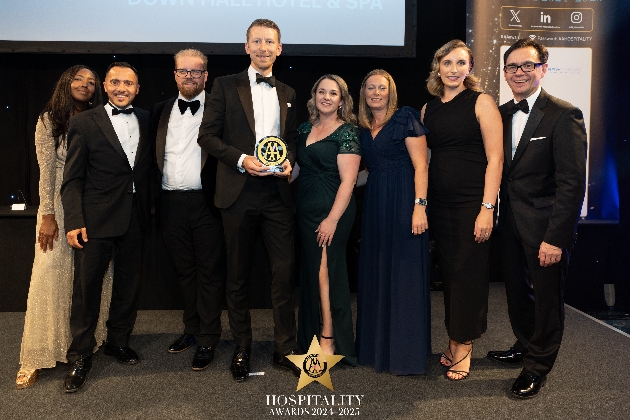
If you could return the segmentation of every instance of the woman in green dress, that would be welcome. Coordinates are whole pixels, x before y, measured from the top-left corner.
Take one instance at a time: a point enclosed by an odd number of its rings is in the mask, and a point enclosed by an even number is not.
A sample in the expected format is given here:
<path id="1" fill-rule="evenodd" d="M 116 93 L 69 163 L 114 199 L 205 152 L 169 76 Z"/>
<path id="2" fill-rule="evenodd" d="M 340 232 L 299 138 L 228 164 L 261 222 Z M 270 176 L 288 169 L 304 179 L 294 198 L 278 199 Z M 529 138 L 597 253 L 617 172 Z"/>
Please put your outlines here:
<path id="1" fill-rule="evenodd" d="M 343 354 L 345 363 L 357 365 L 346 260 L 346 244 L 355 218 L 355 203 L 353 193 L 360 161 L 360 148 L 352 100 L 345 82 L 339 76 L 327 74 L 321 77 L 312 88 L 308 107 L 310 118 L 298 128 L 297 157 L 299 172 L 297 199 L 297 216 L 302 248 L 300 300 L 298 323 L 298 348 L 304 352 L 308 349 L 314 336 L 318 336 L 323 354 Z"/>

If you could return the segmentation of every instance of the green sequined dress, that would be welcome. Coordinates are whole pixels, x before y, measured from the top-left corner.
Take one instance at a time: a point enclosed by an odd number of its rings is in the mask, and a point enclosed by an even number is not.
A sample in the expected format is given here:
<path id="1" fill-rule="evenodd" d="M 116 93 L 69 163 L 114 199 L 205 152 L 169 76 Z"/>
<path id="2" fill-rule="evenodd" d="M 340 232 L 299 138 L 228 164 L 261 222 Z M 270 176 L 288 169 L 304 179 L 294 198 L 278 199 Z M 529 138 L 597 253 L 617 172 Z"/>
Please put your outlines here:
<path id="1" fill-rule="evenodd" d="M 307 121 L 298 128 L 297 159 L 300 168 L 297 193 L 297 218 L 302 248 L 298 326 L 298 347 L 303 352 L 307 351 L 315 334 L 320 339 L 319 269 L 321 261 L 322 249 L 318 245 L 315 231 L 319 225 L 328 215 L 331 209 L 341 182 L 337 164 L 337 154 L 360 154 L 360 146 L 357 129 L 349 124 L 343 124 L 327 137 L 306 147 L 306 140 L 313 126 Z M 353 195 L 349 204 L 339 221 L 331 244 L 327 248 L 330 301 L 336 350 L 337 354 L 345 356 L 343 361 L 352 365 L 357 364 L 354 342 L 353 326 L 346 260 L 346 246 L 354 220 L 356 207 Z"/>

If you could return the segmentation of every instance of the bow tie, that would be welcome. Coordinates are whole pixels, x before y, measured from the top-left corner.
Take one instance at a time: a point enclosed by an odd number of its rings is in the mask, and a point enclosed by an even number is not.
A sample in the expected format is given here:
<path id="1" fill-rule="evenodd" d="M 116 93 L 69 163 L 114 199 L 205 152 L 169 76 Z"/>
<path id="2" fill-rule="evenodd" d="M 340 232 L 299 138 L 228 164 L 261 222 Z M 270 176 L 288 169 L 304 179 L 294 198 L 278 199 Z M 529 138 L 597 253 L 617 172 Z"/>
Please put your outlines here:
<path id="1" fill-rule="evenodd" d="M 507 111 L 508 115 L 512 115 L 519 111 L 519 110 L 527 114 L 529 113 L 529 107 L 528 103 L 526 99 L 524 99 L 517 103 L 513 102 L 515 101 L 510 101 L 507 105 Z"/>
<path id="2" fill-rule="evenodd" d="M 199 110 L 200 106 L 200 101 L 198 100 L 190 101 L 186 101 L 182 99 L 178 99 L 178 106 L 182 115 L 183 115 L 188 108 L 190 108 L 192 115 L 196 115 L 194 114 Z"/>
<path id="3" fill-rule="evenodd" d="M 121 109 L 117 108 L 110 103 L 110 106 L 112 106 L 112 115 L 114 116 L 120 114 L 124 114 L 129 115 L 133 113 L 133 108 L 131 107 L 125 109 Z"/>
<path id="4" fill-rule="evenodd" d="M 256 83 L 260 83 L 264 82 L 268 84 L 270 86 L 274 88 L 276 84 L 276 80 L 274 76 L 264 77 L 258 73 L 256 73 Z"/>

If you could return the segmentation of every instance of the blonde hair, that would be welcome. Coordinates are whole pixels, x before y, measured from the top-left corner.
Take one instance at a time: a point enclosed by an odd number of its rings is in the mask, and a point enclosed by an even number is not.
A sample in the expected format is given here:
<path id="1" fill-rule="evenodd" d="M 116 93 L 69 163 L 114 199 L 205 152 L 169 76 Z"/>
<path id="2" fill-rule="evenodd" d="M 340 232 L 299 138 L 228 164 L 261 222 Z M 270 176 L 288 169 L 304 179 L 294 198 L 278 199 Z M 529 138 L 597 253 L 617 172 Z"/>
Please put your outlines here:
<path id="1" fill-rule="evenodd" d="M 180 58 L 188 56 L 193 57 L 200 58 L 203 62 L 204 71 L 205 70 L 207 70 L 207 66 L 208 60 L 207 56 L 200 51 L 196 49 L 187 49 L 181 50 L 174 55 L 175 67 L 177 67 L 177 60 Z"/>
<path id="2" fill-rule="evenodd" d="M 367 105 L 366 101 L 365 92 L 367 81 L 371 76 L 378 75 L 384 77 L 388 82 L 388 90 L 389 94 L 388 99 L 388 103 L 386 115 L 383 125 L 387 123 L 397 109 L 397 92 L 395 83 L 391 75 L 386 71 L 382 69 L 375 69 L 368 73 L 363 80 L 360 92 L 360 98 L 358 118 L 360 126 L 367 128 L 371 128 L 373 117 L 371 110 Z"/>
<path id="3" fill-rule="evenodd" d="M 326 79 L 334 81 L 338 85 L 340 92 L 342 104 L 337 111 L 338 118 L 345 122 L 349 123 L 356 126 L 357 122 L 357 118 L 353 111 L 353 100 L 350 94 L 346 83 L 340 76 L 333 74 L 326 74 L 318 79 L 313 86 L 311 90 L 311 97 L 307 103 L 307 107 L 309 112 L 309 123 L 314 124 L 319 117 L 319 111 L 316 106 L 316 92 L 319 85 L 322 81 Z"/>
<path id="4" fill-rule="evenodd" d="M 454 39 L 445 44 L 435 52 L 431 65 L 431 71 L 427 80 L 427 89 L 432 96 L 441 97 L 444 95 L 444 84 L 439 74 L 439 68 L 441 60 L 453 50 L 461 48 L 467 52 L 470 62 L 469 73 L 473 71 L 474 63 L 473 53 L 464 42 L 458 39 Z M 475 91 L 481 92 L 482 90 L 479 85 L 479 79 L 475 76 L 471 74 L 468 74 L 465 78 L 463 83 L 466 88 Z"/>

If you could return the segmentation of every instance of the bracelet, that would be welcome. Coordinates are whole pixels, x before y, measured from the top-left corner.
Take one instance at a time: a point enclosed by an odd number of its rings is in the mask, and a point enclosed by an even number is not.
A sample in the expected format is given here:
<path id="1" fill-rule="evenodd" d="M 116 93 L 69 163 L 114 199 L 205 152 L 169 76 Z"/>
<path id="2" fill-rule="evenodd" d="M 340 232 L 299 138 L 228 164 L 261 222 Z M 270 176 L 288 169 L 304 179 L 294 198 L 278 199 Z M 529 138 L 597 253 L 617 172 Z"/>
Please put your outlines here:
<path id="1" fill-rule="evenodd" d="M 496 207 L 493 204 L 489 203 L 485 202 L 487 203 L 482 203 L 481 205 L 486 208 L 489 209 L 493 209 Z"/>

